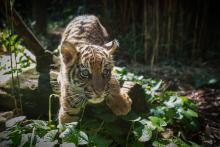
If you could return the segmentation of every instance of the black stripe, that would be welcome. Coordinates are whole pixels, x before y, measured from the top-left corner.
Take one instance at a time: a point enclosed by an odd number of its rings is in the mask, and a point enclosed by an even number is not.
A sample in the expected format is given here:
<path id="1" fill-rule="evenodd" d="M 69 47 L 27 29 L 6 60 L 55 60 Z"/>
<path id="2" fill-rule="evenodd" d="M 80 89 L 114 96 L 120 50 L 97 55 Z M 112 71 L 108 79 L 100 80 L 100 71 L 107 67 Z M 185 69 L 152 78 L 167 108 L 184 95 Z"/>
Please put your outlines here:
<path id="1" fill-rule="evenodd" d="M 80 112 L 76 114 L 68 112 L 66 112 L 67 115 L 72 116 L 79 116 L 79 114 Z"/>

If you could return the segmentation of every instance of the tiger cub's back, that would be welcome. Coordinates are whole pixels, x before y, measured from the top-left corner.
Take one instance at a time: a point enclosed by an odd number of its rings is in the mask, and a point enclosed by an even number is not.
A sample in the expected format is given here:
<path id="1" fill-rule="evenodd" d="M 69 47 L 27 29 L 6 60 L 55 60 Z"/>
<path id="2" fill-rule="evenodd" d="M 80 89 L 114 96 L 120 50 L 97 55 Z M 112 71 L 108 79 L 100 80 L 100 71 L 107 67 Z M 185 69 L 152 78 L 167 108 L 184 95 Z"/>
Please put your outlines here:
<path id="1" fill-rule="evenodd" d="M 61 42 L 62 45 L 62 42 L 67 41 L 71 42 L 77 45 L 78 44 L 87 44 L 102 45 L 104 44 L 108 36 L 108 34 L 106 30 L 101 24 L 99 20 L 96 16 L 90 15 L 82 15 L 84 16 L 79 16 L 73 19 L 67 26 L 63 34 Z"/>

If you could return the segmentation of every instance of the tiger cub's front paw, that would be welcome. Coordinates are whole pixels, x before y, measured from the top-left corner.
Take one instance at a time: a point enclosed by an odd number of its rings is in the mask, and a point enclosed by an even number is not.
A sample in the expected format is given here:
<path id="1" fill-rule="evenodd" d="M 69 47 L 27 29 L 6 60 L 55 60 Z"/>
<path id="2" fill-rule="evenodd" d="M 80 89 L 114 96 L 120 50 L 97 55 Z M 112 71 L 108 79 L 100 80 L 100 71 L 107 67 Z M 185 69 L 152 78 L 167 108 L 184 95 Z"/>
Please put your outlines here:
<path id="1" fill-rule="evenodd" d="M 110 109 L 111 109 L 114 114 L 119 116 L 120 115 L 124 115 L 128 114 L 128 113 L 131 109 L 132 100 L 131 99 L 126 93 L 121 93 L 120 95 L 112 97 L 113 98 L 106 99 L 106 103 Z"/>

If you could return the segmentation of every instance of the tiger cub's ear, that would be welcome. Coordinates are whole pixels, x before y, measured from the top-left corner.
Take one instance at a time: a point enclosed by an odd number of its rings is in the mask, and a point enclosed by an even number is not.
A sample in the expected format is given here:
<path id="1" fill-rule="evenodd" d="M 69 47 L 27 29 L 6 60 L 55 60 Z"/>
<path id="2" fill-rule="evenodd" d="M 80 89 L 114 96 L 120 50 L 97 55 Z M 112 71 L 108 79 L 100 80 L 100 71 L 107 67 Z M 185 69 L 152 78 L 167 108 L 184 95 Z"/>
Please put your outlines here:
<path id="1" fill-rule="evenodd" d="M 64 41 L 61 47 L 61 53 L 65 64 L 67 65 L 71 63 L 73 63 L 77 60 L 78 52 L 74 45 L 74 44 L 71 43 L 67 41 Z"/>
<path id="2" fill-rule="evenodd" d="M 113 54 L 118 47 L 119 47 L 119 43 L 118 40 L 114 39 L 114 40 L 110 42 L 105 44 L 104 46 L 107 50 L 109 54 Z"/>

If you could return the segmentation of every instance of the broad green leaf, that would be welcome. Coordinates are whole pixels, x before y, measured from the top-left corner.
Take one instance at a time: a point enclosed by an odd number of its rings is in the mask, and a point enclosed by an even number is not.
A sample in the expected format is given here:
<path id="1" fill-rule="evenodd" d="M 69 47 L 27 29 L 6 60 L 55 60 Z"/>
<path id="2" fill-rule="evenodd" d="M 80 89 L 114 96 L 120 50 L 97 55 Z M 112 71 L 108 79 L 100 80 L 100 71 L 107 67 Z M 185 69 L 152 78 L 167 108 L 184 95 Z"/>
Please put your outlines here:
<path id="1" fill-rule="evenodd" d="M 182 138 L 176 137 L 178 138 L 173 139 L 173 144 L 174 142 L 177 146 L 186 147 L 191 147 L 191 145 L 190 145 L 181 139 Z"/>
<path id="2" fill-rule="evenodd" d="M 159 89 L 161 86 L 163 82 L 161 79 L 156 85 L 152 87 L 152 91 L 156 91 L 159 90 Z"/>
<path id="3" fill-rule="evenodd" d="M 187 109 L 187 110 L 183 112 L 186 117 L 189 118 L 196 117 L 197 118 L 198 117 L 198 113 L 190 109 Z"/>
<path id="4" fill-rule="evenodd" d="M 13 126 L 17 123 L 22 121 L 26 119 L 26 116 L 20 116 L 18 117 L 12 118 L 7 121 L 6 122 L 6 127 L 8 128 Z"/>
<path id="5" fill-rule="evenodd" d="M 13 71 L 11 70 L 4 72 L 3 75 L 7 75 L 13 73 Z"/>
<path id="6" fill-rule="evenodd" d="M 217 79 L 213 78 L 211 79 L 209 79 L 208 84 L 213 84 L 217 83 Z"/>
<path id="7" fill-rule="evenodd" d="M 1 140 L 5 140 L 9 139 L 9 138 L 8 134 L 9 135 L 8 131 L 4 131 L 0 132 L 0 142 Z"/>
<path id="8" fill-rule="evenodd" d="M 169 141 L 167 140 L 158 139 L 154 141 L 153 141 L 152 145 L 155 147 L 166 147 L 169 143 Z"/>
<path id="9" fill-rule="evenodd" d="M 84 145 L 88 144 L 88 139 L 89 141 L 87 134 L 85 132 L 81 131 L 80 130 L 78 137 L 78 145 Z"/>
<path id="10" fill-rule="evenodd" d="M 0 142 L 0 147 L 8 147 L 12 145 L 12 140 L 5 140 Z"/>
<path id="11" fill-rule="evenodd" d="M 152 130 L 156 129 L 156 128 L 152 123 L 152 122 L 146 119 L 143 119 L 139 121 L 141 124 Z"/>
<path id="12" fill-rule="evenodd" d="M 15 130 L 9 133 L 9 137 L 12 141 L 12 146 L 19 146 L 19 145 L 21 141 L 22 136 L 21 133 L 23 133 L 19 130 Z"/>
<path id="13" fill-rule="evenodd" d="M 67 143 L 65 142 L 61 144 L 60 147 L 75 147 L 77 146 L 73 143 Z"/>
<path id="14" fill-rule="evenodd" d="M 39 120 L 32 120 L 32 123 L 29 124 L 23 127 L 28 131 L 32 131 L 32 130 L 35 126 L 36 131 L 35 129 L 36 134 L 37 134 L 41 137 L 45 135 L 49 130 L 51 130 L 49 126 L 48 127 L 48 123 L 47 121 Z"/>
<path id="15" fill-rule="evenodd" d="M 111 136 L 115 137 L 116 135 L 116 137 L 123 134 L 124 132 L 123 133 L 123 128 L 120 127 L 120 126 L 110 123 L 109 123 L 105 125 L 104 128 L 105 129 L 106 129 Z"/>
<path id="16" fill-rule="evenodd" d="M 70 123 L 66 123 L 64 126 L 67 128 L 75 128 L 78 124 L 78 122 L 72 122 Z"/>
<path id="17" fill-rule="evenodd" d="M 152 123 L 158 130 L 159 131 L 164 131 L 163 127 L 167 125 L 167 123 L 162 119 L 158 117 L 152 116 L 149 117 L 149 118 Z"/>
<path id="18" fill-rule="evenodd" d="M 46 134 L 45 135 L 43 138 L 44 141 L 46 142 L 50 142 L 56 140 L 57 135 L 58 131 L 57 128 L 56 130 L 52 130 L 50 131 Z"/>
<path id="19" fill-rule="evenodd" d="M 32 138 L 32 133 L 28 133 L 26 134 L 22 134 L 21 137 L 20 145 L 18 146 L 22 146 L 21 147 L 29 145 L 30 147 L 31 136 Z M 36 140 L 36 139 L 35 135 L 33 139 L 35 139 L 32 141 Z"/>
<path id="20" fill-rule="evenodd" d="M 66 128 L 66 130 L 61 133 L 59 137 L 62 138 L 63 142 L 67 142 L 71 143 L 78 144 L 78 133 L 79 135 L 78 131 L 73 128 Z"/>
<path id="21" fill-rule="evenodd" d="M 136 118 L 132 120 L 129 121 L 135 122 L 139 122 L 141 119 L 141 117 L 137 117 L 139 118 Z"/>
<path id="22" fill-rule="evenodd" d="M 130 121 L 134 120 L 139 119 L 140 115 L 133 111 L 130 112 L 126 115 L 125 116 L 121 116 L 122 119 L 126 121 Z"/>
<path id="23" fill-rule="evenodd" d="M 58 145 L 58 141 L 56 140 L 57 141 L 49 142 L 40 142 L 35 145 L 37 147 L 54 147 L 57 143 Z"/>
<path id="24" fill-rule="evenodd" d="M 146 126 L 142 127 L 144 126 L 139 126 L 141 127 L 135 128 L 133 132 L 136 137 L 137 137 L 138 141 L 143 142 L 145 142 L 150 140 L 152 136 L 152 130 Z"/>
<path id="25" fill-rule="evenodd" d="M 104 136 L 96 135 L 94 136 L 90 136 L 89 141 L 90 139 L 90 142 L 94 143 L 96 147 L 109 147 L 113 140 L 111 139 L 105 138 Z"/>
<path id="26" fill-rule="evenodd" d="M 114 114 L 108 113 L 104 113 L 106 114 L 98 115 L 97 117 L 104 121 L 108 123 L 114 122 L 117 118 Z"/>
<path id="27" fill-rule="evenodd" d="M 183 102 L 181 98 L 177 96 L 171 96 L 168 101 L 165 101 L 164 103 L 168 108 L 172 108 L 176 107 L 184 105 L 183 104 Z"/>
<path id="28" fill-rule="evenodd" d="M 197 143 L 191 141 L 187 141 L 192 144 L 190 145 L 193 147 L 202 147 L 202 146 L 197 144 Z"/>

